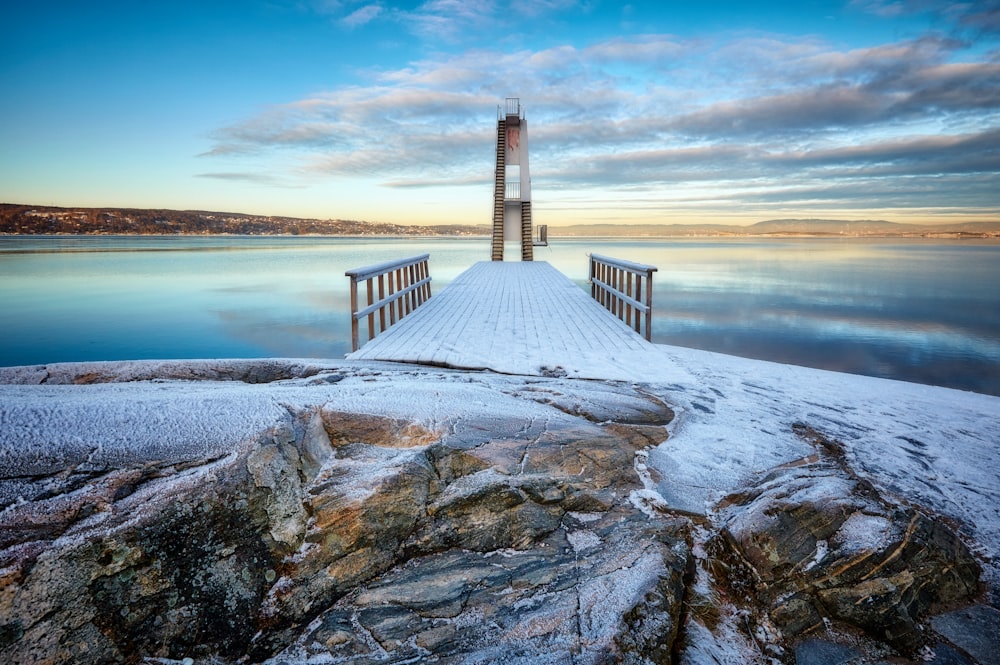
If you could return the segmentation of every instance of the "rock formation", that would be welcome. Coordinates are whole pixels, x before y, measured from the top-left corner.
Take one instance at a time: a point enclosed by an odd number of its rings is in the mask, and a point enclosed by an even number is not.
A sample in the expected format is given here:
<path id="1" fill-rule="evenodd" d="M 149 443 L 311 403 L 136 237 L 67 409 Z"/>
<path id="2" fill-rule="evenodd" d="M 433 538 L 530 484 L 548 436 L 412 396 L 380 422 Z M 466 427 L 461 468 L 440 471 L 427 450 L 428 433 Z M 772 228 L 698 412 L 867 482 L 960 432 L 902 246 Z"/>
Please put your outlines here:
<path id="1" fill-rule="evenodd" d="M 682 526 L 667 518 L 650 518 L 629 500 L 643 486 L 633 467 L 637 450 L 665 438 L 672 411 L 662 402 L 627 387 L 588 385 L 587 404 L 542 385 L 507 385 L 551 419 L 461 419 L 429 425 L 419 420 L 352 412 L 316 405 L 289 406 L 287 418 L 216 458 L 142 459 L 110 469 L 87 460 L 21 480 L 20 497 L 2 512 L 3 590 L 0 599 L 0 654 L 7 663 L 130 661 L 142 656 L 265 660 L 286 649 L 383 660 L 422 656 L 516 654 L 533 661 L 543 652 L 555 660 L 667 661 L 677 629 L 688 551 Z M 310 381 L 328 390 L 342 377 L 328 373 Z M 407 389 L 429 389 L 414 380 Z"/>
<path id="2" fill-rule="evenodd" d="M 976 594 L 981 570 L 962 540 L 946 525 L 913 507 L 888 502 L 870 483 L 858 477 L 845 465 L 842 447 L 804 424 L 795 424 L 796 430 L 817 445 L 817 454 L 772 470 L 750 488 L 725 498 L 720 511 L 722 529 L 709 545 L 718 569 L 754 611 L 757 621 L 774 627 L 786 640 L 824 629 L 831 621 L 861 629 L 874 639 L 882 640 L 904 655 L 915 656 L 929 641 L 918 621 L 932 608 L 968 599 Z"/>
<path id="3" fill-rule="evenodd" d="M 11 441 L 0 461 L 0 663 L 172 662 L 352 662 L 657 663 L 696 662 L 716 644 L 738 642 L 744 661 L 793 660 L 794 647 L 804 639 L 865 633 L 875 652 L 913 655 L 929 641 L 924 620 L 935 607 L 965 603 L 977 593 L 978 566 L 954 531 L 915 507 L 894 503 L 849 469 L 834 442 L 802 424 L 797 429 L 818 447 L 815 456 L 773 470 L 705 516 L 673 511 L 655 491 L 655 474 L 644 465 L 649 449 L 665 440 L 674 415 L 666 387 L 371 366 L 262 363 L 133 365 L 118 371 L 81 366 L 18 373 L 21 381 L 66 383 L 65 391 L 38 393 L 69 406 L 22 407 L 14 399 L 0 411 L 0 429 Z M 107 395 L 92 382 L 134 382 L 134 390 L 114 392 L 146 420 L 121 424 L 126 434 L 110 431 L 122 412 L 101 409 Z M 40 414 L 81 428 L 54 449 L 30 446 Z M 208 424 L 235 415 L 240 421 L 271 423 L 232 443 L 213 440 Z M 246 381 L 245 413 L 226 414 L 232 381 Z M 199 385 L 199 413 L 173 408 L 176 395 Z M 88 430 L 80 418 L 110 422 Z"/>

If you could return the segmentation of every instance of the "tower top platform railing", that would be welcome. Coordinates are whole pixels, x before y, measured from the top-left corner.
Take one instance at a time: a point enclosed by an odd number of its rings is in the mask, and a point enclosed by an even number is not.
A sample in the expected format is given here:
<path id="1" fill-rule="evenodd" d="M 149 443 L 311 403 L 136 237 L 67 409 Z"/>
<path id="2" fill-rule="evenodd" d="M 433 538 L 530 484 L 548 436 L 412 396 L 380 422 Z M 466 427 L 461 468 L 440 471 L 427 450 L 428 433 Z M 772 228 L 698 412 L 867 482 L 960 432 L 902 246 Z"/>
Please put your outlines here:
<path id="1" fill-rule="evenodd" d="M 505 99 L 505 104 L 502 106 L 498 105 L 498 119 L 504 119 L 507 117 L 516 117 L 520 120 L 524 120 L 524 110 L 520 104 L 519 98 L 513 97 L 509 97 Z"/>

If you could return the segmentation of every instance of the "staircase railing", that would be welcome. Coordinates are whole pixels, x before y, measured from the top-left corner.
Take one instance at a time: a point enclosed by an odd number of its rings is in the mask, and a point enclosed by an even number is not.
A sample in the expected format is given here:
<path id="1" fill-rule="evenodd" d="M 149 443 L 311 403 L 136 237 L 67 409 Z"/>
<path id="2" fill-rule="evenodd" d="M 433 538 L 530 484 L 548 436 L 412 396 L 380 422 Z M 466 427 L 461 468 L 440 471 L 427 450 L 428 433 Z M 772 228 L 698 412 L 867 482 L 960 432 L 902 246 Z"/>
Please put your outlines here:
<path id="1" fill-rule="evenodd" d="M 350 277 L 350 290 L 352 351 L 359 350 L 359 322 L 366 318 L 368 329 L 368 341 L 409 314 L 431 297 L 430 277 L 428 266 L 429 253 L 400 260 L 371 265 L 347 271 L 345 275 Z M 363 283 L 367 300 L 366 305 L 359 310 L 359 286 Z M 376 327 L 376 313 L 378 323 Z"/>
<path id="2" fill-rule="evenodd" d="M 651 340 L 652 302 L 652 273 L 657 271 L 657 267 L 594 254 L 590 254 L 590 280 L 592 297 L 638 333 L 643 334 L 647 340 Z"/>

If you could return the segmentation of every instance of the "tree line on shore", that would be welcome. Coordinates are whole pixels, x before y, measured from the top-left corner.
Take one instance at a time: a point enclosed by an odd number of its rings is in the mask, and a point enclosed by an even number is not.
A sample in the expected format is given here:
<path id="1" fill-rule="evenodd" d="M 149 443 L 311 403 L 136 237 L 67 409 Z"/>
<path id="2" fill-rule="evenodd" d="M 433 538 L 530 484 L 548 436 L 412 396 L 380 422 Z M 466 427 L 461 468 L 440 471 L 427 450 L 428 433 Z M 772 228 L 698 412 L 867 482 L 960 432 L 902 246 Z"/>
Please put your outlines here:
<path id="1" fill-rule="evenodd" d="M 117 235 L 224 234 L 243 235 L 488 235 L 488 226 L 460 225 L 408 226 L 389 223 L 334 219 L 322 220 L 223 212 L 117 208 L 69 208 L 0 204 L 0 234 L 61 234 L 84 235 L 98 234 Z"/>
<path id="2" fill-rule="evenodd" d="M 0 204 L 0 234 L 51 235 L 317 235 L 344 236 L 489 236 L 489 224 L 447 224 L 423 226 L 338 219 L 310 219 L 225 212 L 119 208 L 68 208 L 11 204 Z M 551 237 L 829 237 L 927 237 L 1000 238 L 1000 221 L 955 223 L 900 223 L 876 220 L 779 219 L 763 221 L 746 226 L 705 223 L 701 224 L 584 224 L 549 227 Z"/>

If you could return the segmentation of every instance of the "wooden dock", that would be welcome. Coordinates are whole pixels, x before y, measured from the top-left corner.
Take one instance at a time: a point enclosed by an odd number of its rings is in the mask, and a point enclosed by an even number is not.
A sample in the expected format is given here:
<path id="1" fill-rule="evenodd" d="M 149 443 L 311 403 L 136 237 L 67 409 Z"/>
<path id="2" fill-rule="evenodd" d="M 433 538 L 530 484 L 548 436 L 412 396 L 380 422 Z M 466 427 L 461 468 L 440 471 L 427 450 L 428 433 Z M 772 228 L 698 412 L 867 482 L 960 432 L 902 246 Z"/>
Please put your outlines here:
<path id="1" fill-rule="evenodd" d="M 478 262 L 412 313 L 350 354 L 348 359 L 405 362 L 466 369 L 485 369 L 512 374 L 565 376 L 587 378 L 608 378 L 609 371 L 622 380 L 635 376 L 640 368 L 648 370 L 651 361 L 662 362 L 660 350 L 609 312 L 571 280 L 546 262 L 496 262 Z"/>

